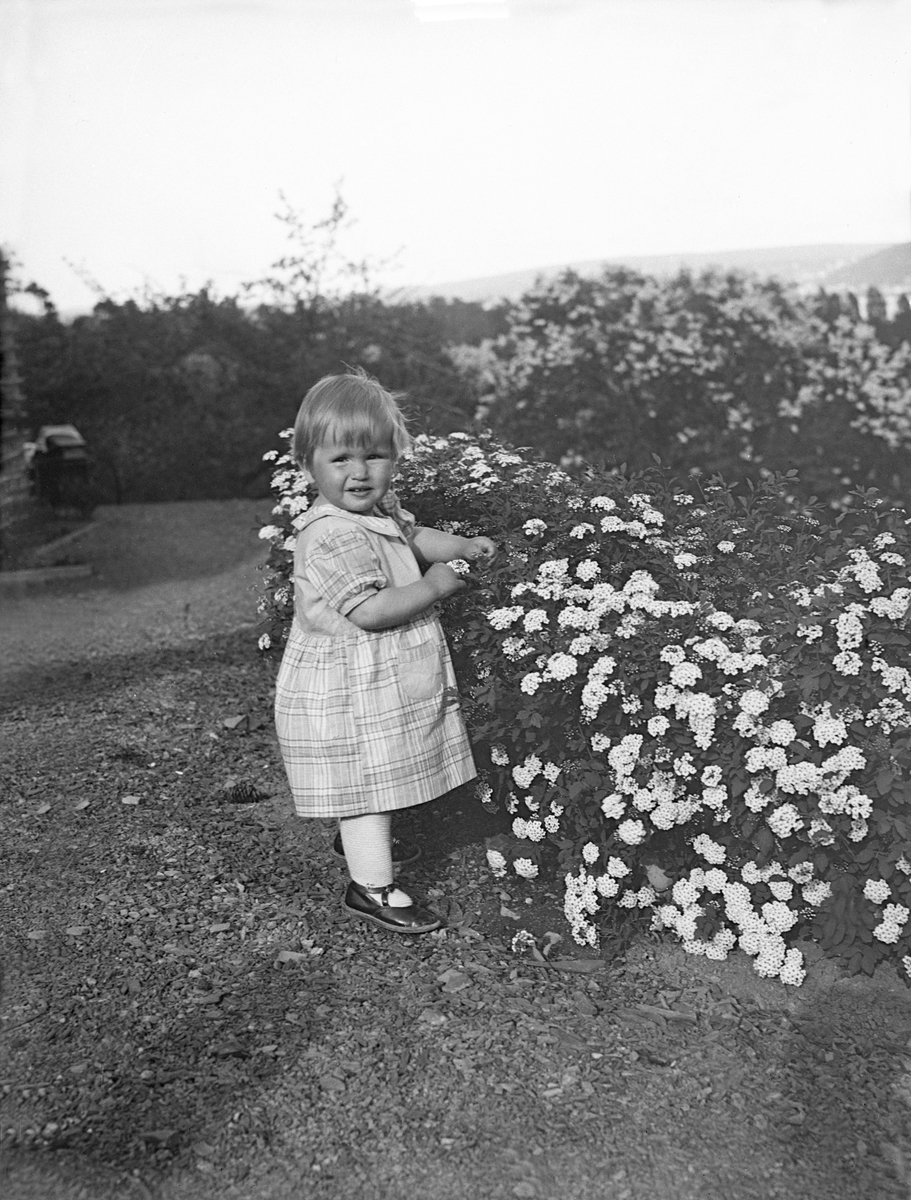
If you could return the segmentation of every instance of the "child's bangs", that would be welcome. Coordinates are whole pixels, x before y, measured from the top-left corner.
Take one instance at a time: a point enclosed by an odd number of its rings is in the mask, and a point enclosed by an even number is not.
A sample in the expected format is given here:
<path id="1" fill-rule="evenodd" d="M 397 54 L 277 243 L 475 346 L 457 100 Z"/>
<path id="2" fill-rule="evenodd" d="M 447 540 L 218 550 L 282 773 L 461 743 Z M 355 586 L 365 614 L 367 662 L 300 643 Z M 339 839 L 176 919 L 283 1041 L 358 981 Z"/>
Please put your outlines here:
<path id="1" fill-rule="evenodd" d="M 393 424 L 384 414 L 373 411 L 353 411 L 328 415 L 323 436 L 318 439 L 320 444 L 331 443 L 342 446 L 363 450 L 373 447 L 389 446 L 397 456 L 395 431 Z"/>

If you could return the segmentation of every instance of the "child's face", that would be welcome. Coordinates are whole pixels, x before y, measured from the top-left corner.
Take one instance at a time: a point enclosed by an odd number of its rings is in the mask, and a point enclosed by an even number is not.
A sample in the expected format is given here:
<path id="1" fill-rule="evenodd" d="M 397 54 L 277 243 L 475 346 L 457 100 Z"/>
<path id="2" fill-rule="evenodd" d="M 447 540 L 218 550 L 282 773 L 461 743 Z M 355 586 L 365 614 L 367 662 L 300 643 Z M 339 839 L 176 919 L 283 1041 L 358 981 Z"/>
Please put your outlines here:
<path id="1" fill-rule="evenodd" d="M 314 452 L 307 473 L 318 489 L 322 500 L 351 513 L 369 514 L 387 492 L 391 483 L 395 462 L 391 445 L 386 443 L 358 447 L 339 442 L 332 441 L 321 444 Z"/>

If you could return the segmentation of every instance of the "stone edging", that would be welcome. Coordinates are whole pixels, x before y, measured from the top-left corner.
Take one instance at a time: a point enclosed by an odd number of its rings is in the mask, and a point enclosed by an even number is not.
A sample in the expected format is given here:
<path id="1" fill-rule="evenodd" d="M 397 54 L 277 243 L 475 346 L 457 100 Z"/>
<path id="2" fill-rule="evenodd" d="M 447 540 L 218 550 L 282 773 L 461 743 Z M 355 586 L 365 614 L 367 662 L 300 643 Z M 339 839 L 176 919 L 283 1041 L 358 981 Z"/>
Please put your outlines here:
<path id="1" fill-rule="evenodd" d="M 94 521 L 86 524 L 36 548 L 31 555 L 32 562 L 36 565 L 32 569 L 37 569 L 47 557 L 54 554 L 57 550 L 94 529 L 100 522 Z"/>
<path id="2" fill-rule="evenodd" d="M 31 555 L 33 566 L 16 570 L 0 571 L 0 592 L 13 589 L 19 586 L 26 586 L 89 577 L 93 572 L 93 567 L 89 564 L 41 565 L 43 560 L 54 555 L 63 547 L 97 527 L 98 521 L 93 521 L 36 548 Z"/>
<path id="3" fill-rule="evenodd" d="M 8 571 L 0 571 L 0 591 L 12 590 L 16 587 L 59 581 L 86 578 L 93 574 L 92 564 L 73 564 L 53 567 L 41 567 Z"/>

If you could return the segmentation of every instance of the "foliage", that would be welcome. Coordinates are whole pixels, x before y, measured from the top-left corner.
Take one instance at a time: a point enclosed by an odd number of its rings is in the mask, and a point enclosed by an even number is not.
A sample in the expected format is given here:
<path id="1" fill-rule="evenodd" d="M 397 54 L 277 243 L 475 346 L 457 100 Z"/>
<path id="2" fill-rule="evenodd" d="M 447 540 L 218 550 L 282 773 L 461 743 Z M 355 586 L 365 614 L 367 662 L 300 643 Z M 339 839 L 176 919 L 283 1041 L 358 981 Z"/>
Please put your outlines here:
<path id="1" fill-rule="evenodd" d="M 911 408 L 911 356 L 907 343 L 880 340 L 885 324 L 867 324 L 831 297 L 804 298 L 778 280 L 712 272 L 660 281 L 620 267 L 588 279 L 570 271 L 529 291 L 509 314 L 509 331 L 471 359 L 470 374 L 483 388 L 481 415 L 498 435 L 532 445 L 549 458 L 570 468 L 584 461 L 642 469 L 655 453 L 673 470 L 753 480 L 797 468 L 805 501 L 813 494 L 839 509 L 854 486 L 874 486 L 900 497 L 911 481 L 905 462 L 909 443 L 908 413 Z"/>
<path id="2" fill-rule="evenodd" d="M 507 805 L 516 841 L 508 852 L 490 851 L 491 867 L 530 878 L 556 867 L 564 881 L 566 915 L 577 942 L 596 945 L 599 921 L 615 909 L 651 909 L 655 926 L 674 931 L 689 952 L 721 960 L 736 945 L 755 957 L 758 973 L 798 984 L 804 976 L 799 941 L 812 938 L 853 972 L 870 971 L 888 955 L 911 967 L 911 844 L 905 809 L 911 794 L 911 673 L 907 671 L 910 544 L 904 517 L 866 495 L 857 519 L 825 528 L 787 502 L 794 480 L 782 477 L 739 492 L 720 481 L 683 487 L 663 468 L 634 475 L 590 471 L 579 478 L 485 438 L 456 433 L 446 439 L 419 438 L 396 487 L 419 522 L 467 534 L 488 533 L 502 546 L 499 563 L 446 606 L 445 615 L 481 775 L 480 799 Z M 277 462 L 275 523 L 261 532 L 272 544 L 262 611 L 269 628 L 260 645 L 278 648 L 292 610 L 288 576 L 295 520 L 308 506 L 302 479 L 283 455 Z"/>
<path id="3" fill-rule="evenodd" d="M 844 491 L 860 483 L 876 485 L 893 496 L 903 497 L 911 480 L 906 461 L 911 438 L 911 342 L 902 342 L 893 348 L 878 338 L 874 326 L 843 315 L 819 330 L 813 354 L 808 356 L 803 383 L 793 398 L 782 398 L 778 408 L 782 419 L 789 423 L 792 435 L 813 448 L 813 461 L 805 464 L 811 471 L 810 481 L 822 490 Z"/>
<path id="4" fill-rule="evenodd" d="M 280 216 L 293 245 L 262 280 L 248 286 L 242 298 L 216 296 L 207 287 L 195 294 L 100 300 L 91 314 L 66 323 L 48 302 L 41 316 L 19 314 L 16 330 L 31 425 L 74 422 L 89 443 L 97 465 L 98 501 L 171 500 L 265 495 L 269 487 L 261 456 L 315 378 L 359 364 L 382 373 L 389 387 L 409 391 L 411 419 L 417 428 L 443 433 L 470 426 L 477 398 L 446 352 L 450 340 L 497 328 L 498 314 L 486 314 L 479 305 L 460 307 L 384 299 L 370 282 L 371 262 L 352 262 L 337 243 L 348 222 L 346 205 L 337 197 L 329 216 L 312 227 L 290 209 Z"/>
<path id="5" fill-rule="evenodd" d="M 208 287 L 194 294 L 118 300 L 103 294 L 91 315 L 66 324 L 39 287 L 27 287 L 44 312 L 17 316 L 19 346 L 31 424 L 73 422 L 80 428 L 96 455 L 98 500 L 144 500 L 265 495 L 269 486 L 260 456 L 315 378 L 358 365 L 381 375 L 387 386 L 407 393 L 414 428 L 432 435 L 488 427 L 499 437 L 526 444 L 576 474 L 588 464 L 644 470 L 657 454 L 671 471 L 755 482 L 796 469 L 792 488 L 804 503 L 817 496 L 830 511 L 847 508 L 853 488 L 874 486 L 899 499 L 911 488 L 911 325 L 906 298 L 891 319 L 874 288 L 867 297 L 865 321 L 854 296 L 803 296 L 782 282 L 729 273 L 681 274 L 663 282 L 620 267 L 591 279 L 570 272 L 533 288 L 516 304 L 483 305 L 432 298 L 424 303 L 381 292 L 374 282 L 377 263 L 350 257 L 343 245 L 352 218 L 338 193 L 327 216 L 311 223 L 286 204 L 277 216 L 288 236 L 287 252 L 236 297 L 217 297 Z"/>

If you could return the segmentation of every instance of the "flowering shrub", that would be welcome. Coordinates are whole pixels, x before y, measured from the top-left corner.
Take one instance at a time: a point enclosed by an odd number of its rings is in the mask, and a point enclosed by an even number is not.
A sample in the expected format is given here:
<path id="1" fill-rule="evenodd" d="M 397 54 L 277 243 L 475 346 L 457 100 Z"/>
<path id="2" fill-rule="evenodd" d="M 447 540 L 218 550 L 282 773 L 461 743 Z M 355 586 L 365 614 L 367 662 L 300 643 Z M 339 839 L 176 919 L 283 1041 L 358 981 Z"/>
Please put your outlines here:
<path id="1" fill-rule="evenodd" d="M 871 972 L 884 957 L 898 957 L 911 973 L 911 840 L 906 811 L 911 794 L 911 672 L 907 669 L 911 549 L 903 514 L 885 510 L 870 496 L 852 527 L 822 528 L 783 500 L 791 481 L 775 480 L 738 498 L 721 482 L 683 488 L 658 469 L 632 478 L 601 473 L 576 479 L 486 438 L 455 434 L 445 439 L 419 438 L 395 486 L 420 523 L 467 534 L 488 533 L 501 545 L 500 559 L 443 609 L 479 767 L 479 798 L 504 805 L 513 818 L 514 845 L 490 852 L 491 869 L 530 879 L 556 866 L 563 878 L 565 915 L 577 943 L 597 946 L 599 920 L 613 908 L 649 910 L 654 927 L 671 931 L 691 953 L 722 960 L 736 946 L 752 956 L 759 974 L 797 984 L 805 975 L 799 941 L 811 938 L 853 972 Z M 278 648 L 292 611 L 288 573 L 295 519 L 308 505 L 302 481 L 285 456 L 277 461 L 275 523 L 262 531 L 272 545 L 262 608 L 269 627 L 260 644 Z"/>
<path id="2" fill-rule="evenodd" d="M 509 312 L 507 333 L 477 349 L 464 347 L 454 360 L 479 393 L 481 417 L 494 431 L 534 446 L 552 460 L 574 465 L 582 460 L 645 467 L 655 452 L 672 469 L 704 471 L 742 480 L 797 466 L 805 498 L 813 494 L 840 510 L 854 486 L 874 486 L 900 497 L 911 482 L 906 459 L 911 440 L 911 347 L 880 342 L 875 327 L 845 313 L 829 322 L 817 310 L 818 303 L 780 282 L 715 271 L 660 280 L 615 267 L 592 279 L 568 271 L 529 290 Z"/>

